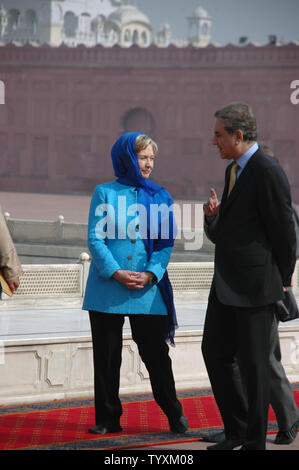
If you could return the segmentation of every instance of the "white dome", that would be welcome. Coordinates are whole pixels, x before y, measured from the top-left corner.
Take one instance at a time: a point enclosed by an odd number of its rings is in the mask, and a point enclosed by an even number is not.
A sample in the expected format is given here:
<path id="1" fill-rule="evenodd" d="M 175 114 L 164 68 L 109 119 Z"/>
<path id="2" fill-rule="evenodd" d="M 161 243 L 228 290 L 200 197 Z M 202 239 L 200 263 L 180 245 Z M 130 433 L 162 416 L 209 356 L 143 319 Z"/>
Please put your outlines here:
<path id="1" fill-rule="evenodd" d="M 197 7 L 194 13 L 195 18 L 196 17 L 203 18 L 209 18 L 209 15 L 205 9 L 201 7 Z"/>
<path id="2" fill-rule="evenodd" d="M 116 23 L 120 26 L 123 26 L 130 23 L 135 22 L 146 24 L 148 26 L 152 26 L 147 16 L 139 10 L 133 5 L 125 5 L 120 7 L 108 16 L 107 21 L 111 22 Z"/>

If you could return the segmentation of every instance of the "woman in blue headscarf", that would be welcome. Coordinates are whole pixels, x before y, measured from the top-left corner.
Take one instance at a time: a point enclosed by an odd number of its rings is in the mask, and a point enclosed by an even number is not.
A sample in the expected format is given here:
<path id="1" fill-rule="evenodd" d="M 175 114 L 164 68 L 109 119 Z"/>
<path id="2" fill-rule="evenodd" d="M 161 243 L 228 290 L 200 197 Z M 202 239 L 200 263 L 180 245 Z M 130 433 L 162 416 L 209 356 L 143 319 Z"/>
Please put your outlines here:
<path id="1" fill-rule="evenodd" d="M 173 212 L 173 200 L 166 190 L 149 179 L 158 150 L 156 143 L 145 134 L 131 132 L 123 135 L 116 141 L 111 152 L 112 160 L 116 181 L 99 185 L 95 189 L 91 202 L 88 229 L 88 245 L 92 257 L 83 305 L 83 309 L 89 311 L 93 344 L 95 399 L 95 426 L 88 430 L 93 433 L 102 434 L 121 431 L 120 420 L 122 408 L 119 396 L 119 387 L 122 345 L 122 332 L 125 316 L 129 318 L 133 340 L 137 343 L 139 353 L 148 370 L 154 397 L 157 402 L 168 418 L 171 431 L 183 434 L 188 428 L 188 422 L 182 411 L 182 407 L 177 397 L 167 342 L 174 344 L 174 332 L 177 325 L 171 285 L 166 270 L 174 244 L 175 232 Z"/>

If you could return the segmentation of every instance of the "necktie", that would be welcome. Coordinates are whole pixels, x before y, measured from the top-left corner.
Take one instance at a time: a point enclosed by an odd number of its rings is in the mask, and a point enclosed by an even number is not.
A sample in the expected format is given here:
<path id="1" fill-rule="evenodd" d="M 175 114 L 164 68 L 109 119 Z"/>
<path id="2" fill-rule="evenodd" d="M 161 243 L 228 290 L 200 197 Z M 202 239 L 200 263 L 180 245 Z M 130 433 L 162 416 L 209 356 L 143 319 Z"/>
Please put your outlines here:
<path id="1" fill-rule="evenodd" d="M 232 190 L 234 186 L 236 181 L 236 177 L 238 166 L 236 162 L 234 162 L 231 169 L 230 176 L 229 187 L 228 192 L 228 196 Z"/>

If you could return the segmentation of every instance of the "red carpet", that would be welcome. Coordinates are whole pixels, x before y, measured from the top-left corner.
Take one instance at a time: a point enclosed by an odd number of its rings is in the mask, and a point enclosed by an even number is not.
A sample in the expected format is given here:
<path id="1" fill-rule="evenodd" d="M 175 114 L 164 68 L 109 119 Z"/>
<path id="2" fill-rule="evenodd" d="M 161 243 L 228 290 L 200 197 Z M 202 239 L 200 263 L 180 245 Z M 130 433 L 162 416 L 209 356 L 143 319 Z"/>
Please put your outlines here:
<path id="1" fill-rule="evenodd" d="M 222 423 L 220 415 L 210 390 L 187 390 L 178 393 L 191 428 L 185 435 L 179 435 L 169 432 L 167 419 L 153 400 L 151 394 L 122 396 L 123 414 L 121 421 L 124 430 L 119 433 L 100 436 L 87 433 L 88 428 L 94 425 L 93 399 L 62 400 L 43 403 L 4 406 L 0 407 L 0 450 L 32 449 L 41 450 L 46 450 L 120 449 L 180 442 L 196 441 L 221 427 Z M 277 432 L 275 416 L 270 408 L 269 419 L 269 433 Z M 294 393 L 297 404 L 299 404 L 299 384 L 294 384 Z"/>

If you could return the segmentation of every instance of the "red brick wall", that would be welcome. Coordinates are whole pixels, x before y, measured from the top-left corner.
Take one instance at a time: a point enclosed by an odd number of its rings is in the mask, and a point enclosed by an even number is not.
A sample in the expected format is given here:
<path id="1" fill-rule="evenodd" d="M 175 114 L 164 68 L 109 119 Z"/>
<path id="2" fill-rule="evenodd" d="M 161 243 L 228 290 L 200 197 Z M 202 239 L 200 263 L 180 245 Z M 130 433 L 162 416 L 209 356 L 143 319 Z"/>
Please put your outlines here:
<path id="1" fill-rule="evenodd" d="M 211 144 L 214 122 L 213 112 L 230 101 L 244 100 L 251 104 L 257 116 L 260 140 L 268 144 L 276 153 L 290 180 L 294 200 L 299 203 L 299 106 L 290 102 L 290 83 L 299 78 L 299 46 L 290 44 L 285 46 L 244 46 L 208 47 L 203 49 L 170 47 L 161 49 L 154 46 L 144 49 L 134 46 L 130 49 L 97 47 L 93 48 L 78 47 L 73 49 L 62 46 L 58 48 L 8 45 L 0 47 L 0 80 L 5 82 L 6 104 L 0 106 L 0 189 L 29 192 L 74 193 L 91 193 L 95 185 L 113 178 L 109 149 L 123 130 L 139 130 L 152 134 L 159 144 L 160 152 L 153 178 L 166 186 L 176 198 L 205 200 L 211 184 L 221 193 L 225 163 L 219 160 L 218 152 Z"/>

